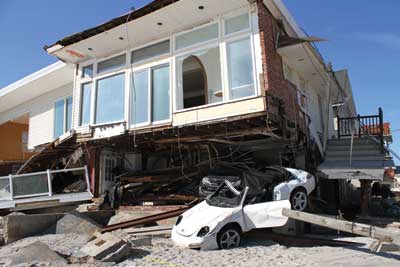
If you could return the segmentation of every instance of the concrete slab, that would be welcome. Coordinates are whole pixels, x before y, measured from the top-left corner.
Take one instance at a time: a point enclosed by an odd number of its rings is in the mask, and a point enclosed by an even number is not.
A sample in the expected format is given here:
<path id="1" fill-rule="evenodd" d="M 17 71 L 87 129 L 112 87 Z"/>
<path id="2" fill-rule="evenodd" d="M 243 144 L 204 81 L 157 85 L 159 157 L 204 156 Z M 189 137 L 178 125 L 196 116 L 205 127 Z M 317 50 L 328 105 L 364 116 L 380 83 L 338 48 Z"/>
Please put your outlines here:
<path id="1" fill-rule="evenodd" d="M 14 214 L 10 214 L 10 215 L 3 217 L 4 237 L 4 242 L 7 244 L 23 238 L 35 235 L 42 233 L 47 230 L 51 226 L 56 224 L 58 220 L 62 218 L 65 214 L 42 214 L 28 215 Z"/>

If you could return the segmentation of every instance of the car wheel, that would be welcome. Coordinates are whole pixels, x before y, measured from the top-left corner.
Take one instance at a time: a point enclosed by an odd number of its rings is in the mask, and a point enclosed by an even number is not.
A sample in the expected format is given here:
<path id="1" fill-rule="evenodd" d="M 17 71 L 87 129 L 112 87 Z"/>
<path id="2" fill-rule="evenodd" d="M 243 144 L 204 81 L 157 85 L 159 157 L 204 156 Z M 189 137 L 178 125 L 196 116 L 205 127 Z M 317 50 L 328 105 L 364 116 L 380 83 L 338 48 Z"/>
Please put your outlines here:
<path id="1" fill-rule="evenodd" d="M 290 201 L 292 209 L 300 211 L 305 211 L 308 205 L 308 196 L 306 190 L 303 188 L 297 188 L 291 193 L 290 200 Z"/>
<path id="2" fill-rule="evenodd" d="M 217 238 L 218 244 L 220 249 L 229 249 L 239 247 L 239 246 L 241 242 L 241 233 L 240 229 L 237 228 L 239 227 L 231 226 L 226 226 L 218 233 Z"/>

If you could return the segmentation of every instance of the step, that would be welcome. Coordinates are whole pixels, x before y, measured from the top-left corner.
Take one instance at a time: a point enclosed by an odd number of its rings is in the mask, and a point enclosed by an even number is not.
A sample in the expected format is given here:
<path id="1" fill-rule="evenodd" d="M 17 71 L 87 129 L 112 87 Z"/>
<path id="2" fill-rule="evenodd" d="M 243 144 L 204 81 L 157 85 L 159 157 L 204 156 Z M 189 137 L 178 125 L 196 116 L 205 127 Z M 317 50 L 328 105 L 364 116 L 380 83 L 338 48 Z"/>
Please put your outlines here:
<path id="1" fill-rule="evenodd" d="M 379 151 L 381 150 L 379 146 L 377 145 L 354 145 L 353 143 L 353 151 L 357 150 L 358 151 L 363 151 L 374 150 Z M 338 151 L 350 151 L 350 149 L 351 147 L 349 143 L 348 145 L 328 145 L 327 150 Z"/>
<path id="2" fill-rule="evenodd" d="M 351 151 L 352 156 L 384 156 L 384 154 L 382 154 L 380 150 L 375 149 L 361 150 L 356 149 L 355 151 L 353 148 L 352 153 Z M 331 156 L 349 156 L 350 154 L 350 149 L 346 150 L 333 150 L 328 148 L 326 154 L 328 157 Z"/>
<path id="3" fill-rule="evenodd" d="M 369 138 L 354 138 L 353 140 L 353 144 L 370 145 L 379 145 L 374 141 Z M 350 145 L 351 141 L 350 137 L 349 139 L 332 139 L 328 140 L 328 144 L 331 145 Z"/>
<path id="4" fill-rule="evenodd" d="M 354 161 L 384 161 L 385 159 L 386 158 L 382 155 L 380 156 L 354 156 L 351 158 L 353 162 Z M 325 158 L 325 161 L 329 162 L 342 161 L 350 161 L 350 157 L 348 156 L 345 157 L 341 156 L 330 156 Z"/>

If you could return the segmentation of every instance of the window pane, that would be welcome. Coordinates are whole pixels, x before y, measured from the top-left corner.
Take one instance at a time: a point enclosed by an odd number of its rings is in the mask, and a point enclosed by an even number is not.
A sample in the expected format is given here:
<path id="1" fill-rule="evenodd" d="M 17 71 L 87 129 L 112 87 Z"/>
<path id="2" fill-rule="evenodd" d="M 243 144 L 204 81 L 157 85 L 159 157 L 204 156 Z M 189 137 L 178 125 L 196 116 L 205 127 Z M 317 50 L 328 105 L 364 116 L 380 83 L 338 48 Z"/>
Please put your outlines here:
<path id="1" fill-rule="evenodd" d="M 96 110 L 96 124 L 118 121 L 124 120 L 124 113 L 125 91 L 125 73 L 117 75 L 98 80 L 97 85 Z"/>
<path id="2" fill-rule="evenodd" d="M 156 68 L 152 70 L 152 92 L 152 117 L 153 121 L 158 121 L 165 120 L 170 118 L 170 75 L 169 66 L 163 66 L 165 67 Z"/>
<path id="3" fill-rule="evenodd" d="M 60 100 L 55 103 L 55 110 L 54 117 L 55 115 L 54 126 L 54 138 L 56 138 L 60 136 L 64 133 L 64 100 Z"/>
<path id="4" fill-rule="evenodd" d="M 125 54 L 109 59 L 103 61 L 98 63 L 98 68 L 97 73 L 102 73 L 125 66 L 126 62 L 126 55 Z"/>
<path id="5" fill-rule="evenodd" d="M 66 106 L 67 104 L 66 111 L 66 131 L 69 131 L 72 127 L 72 97 L 70 97 L 66 99 Z"/>
<path id="6" fill-rule="evenodd" d="M 168 40 L 166 41 L 149 46 L 132 52 L 132 63 L 134 63 L 147 59 L 165 54 L 170 52 L 170 41 Z"/>
<path id="7" fill-rule="evenodd" d="M 176 47 L 177 49 L 181 49 L 192 45 L 198 43 L 218 38 L 218 24 L 214 24 L 209 26 L 186 33 L 177 37 L 176 38 Z"/>
<path id="8" fill-rule="evenodd" d="M 93 65 L 88 65 L 90 66 L 83 67 L 82 70 L 82 76 L 80 77 L 85 78 L 89 78 L 93 77 Z"/>
<path id="9" fill-rule="evenodd" d="M 149 98 L 149 70 L 144 71 L 140 72 L 134 74 L 132 87 L 131 88 L 131 93 L 132 97 L 131 102 L 131 124 L 138 124 L 148 122 L 149 118 L 148 104 Z"/>
<path id="10" fill-rule="evenodd" d="M 249 96 L 254 95 L 254 87 L 253 74 L 252 51 L 251 46 L 250 39 L 245 39 L 228 44 L 227 48 L 228 60 L 228 69 L 230 92 L 230 99 L 234 99 Z"/>
<path id="11" fill-rule="evenodd" d="M 91 88 L 92 84 L 91 83 L 87 83 L 82 86 L 81 99 L 81 118 L 80 125 L 85 126 L 85 125 L 89 125 L 90 121 L 91 103 L 91 93 L 92 89 Z"/>
<path id="12" fill-rule="evenodd" d="M 229 34 L 240 31 L 246 29 L 247 29 L 250 27 L 249 18 L 248 14 L 244 14 L 233 18 L 227 19 L 225 22 L 225 34 Z"/>

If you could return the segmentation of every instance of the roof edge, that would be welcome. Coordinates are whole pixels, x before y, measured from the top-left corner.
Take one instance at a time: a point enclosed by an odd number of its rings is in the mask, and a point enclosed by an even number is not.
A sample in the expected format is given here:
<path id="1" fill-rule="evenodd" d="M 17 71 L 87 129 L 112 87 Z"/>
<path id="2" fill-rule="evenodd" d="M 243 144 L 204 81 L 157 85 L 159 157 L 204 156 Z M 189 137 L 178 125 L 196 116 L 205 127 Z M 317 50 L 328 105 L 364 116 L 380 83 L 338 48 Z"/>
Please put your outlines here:
<path id="1" fill-rule="evenodd" d="M 66 66 L 68 65 L 62 61 L 58 61 L 54 63 L 35 72 L 7 86 L 0 89 L 0 97 L 1 97 L 19 88 L 20 87 L 30 83 L 43 77 L 49 74 Z"/>

